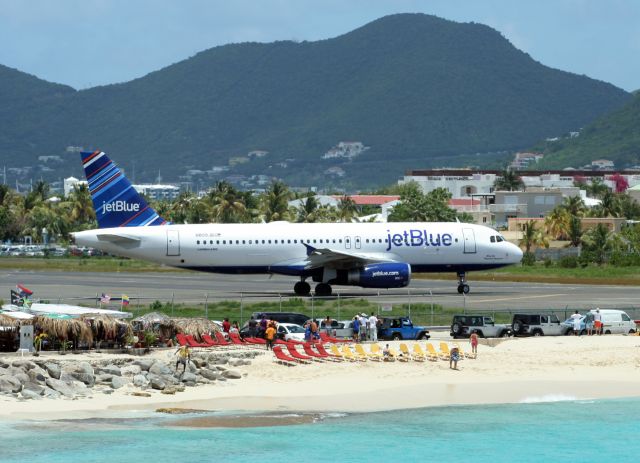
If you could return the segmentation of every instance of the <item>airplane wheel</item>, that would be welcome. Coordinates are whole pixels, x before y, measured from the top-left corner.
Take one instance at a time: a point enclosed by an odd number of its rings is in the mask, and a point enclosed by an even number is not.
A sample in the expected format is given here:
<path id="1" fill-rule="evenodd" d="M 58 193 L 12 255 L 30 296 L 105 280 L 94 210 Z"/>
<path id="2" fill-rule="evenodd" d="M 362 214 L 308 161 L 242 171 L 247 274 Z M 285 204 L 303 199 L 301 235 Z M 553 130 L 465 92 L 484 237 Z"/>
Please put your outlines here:
<path id="1" fill-rule="evenodd" d="M 311 289 L 310 285 L 306 282 L 302 281 L 298 281 L 294 286 L 294 291 L 296 295 L 301 296 L 308 296 L 310 293 Z"/>
<path id="2" fill-rule="evenodd" d="M 315 295 L 320 297 L 324 297 L 331 296 L 332 292 L 332 289 L 330 285 L 326 283 L 318 283 L 320 284 L 316 285 L 315 291 Z"/>
<path id="3" fill-rule="evenodd" d="M 470 289 L 469 285 L 465 284 L 463 285 L 462 286 L 462 291 L 464 294 L 468 294 L 470 290 Z"/>
<path id="4" fill-rule="evenodd" d="M 463 292 L 463 285 L 458 285 L 457 290 L 459 294 L 462 294 Z"/>

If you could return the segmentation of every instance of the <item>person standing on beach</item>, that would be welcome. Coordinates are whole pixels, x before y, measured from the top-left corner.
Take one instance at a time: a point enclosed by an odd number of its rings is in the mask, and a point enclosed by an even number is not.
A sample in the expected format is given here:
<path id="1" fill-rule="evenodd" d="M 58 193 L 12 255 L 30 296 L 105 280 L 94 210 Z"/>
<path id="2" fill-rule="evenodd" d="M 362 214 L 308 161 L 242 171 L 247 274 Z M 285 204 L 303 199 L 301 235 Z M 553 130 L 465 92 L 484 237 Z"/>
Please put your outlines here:
<path id="1" fill-rule="evenodd" d="M 589 336 L 593 334 L 594 322 L 594 314 L 590 311 L 588 311 L 585 315 L 585 320 L 586 334 L 589 335 Z"/>
<path id="2" fill-rule="evenodd" d="M 186 370 L 187 364 L 190 360 L 191 352 L 189 345 L 183 345 L 176 351 L 176 355 L 178 355 L 178 358 L 176 362 L 175 372 L 177 373 L 179 364 L 183 364 L 183 375 Z"/>
<path id="3" fill-rule="evenodd" d="M 372 342 L 377 342 L 377 329 L 378 319 L 375 315 L 374 312 L 371 312 L 371 315 L 368 320 L 369 320 L 369 329 L 370 331 L 369 336 L 369 340 L 374 341 Z"/>
<path id="4" fill-rule="evenodd" d="M 602 320 L 602 316 L 599 308 L 596 308 L 596 312 L 592 315 L 594 315 L 594 320 L 595 334 L 597 335 L 601 335 L 602 333 L 602 325 L 603 327 Z"/>
<path id="5" fill-rule="evenodd" d="M 276 334 L 276 329 L 274 324 L 269 324 L 265 331 L 265 335 L 266 345 L 267 350 L 272 350 Z"/>
<path id="6" fill-rule="evenodd" d="M 473 330 L 473 331 L 470 336 L 470 341 L 472 354 L 477 355 L 478 337 L 477 330 Z"/>
<path id="7" fill-rule="evenodd" d="M 328 315 L 324 321 L 324 327 L 328 336 L 331 336 L 332 324 L 332 319 Z"/>
<path id="8" fill-rule="evenodd" d="M 360 327 L 360 323 L 358 315 L 355 315 L 353 319 L 352 324 L 352 328 L 353 334 L 352 332 L 353 340 L 354 342 L 358 342 L 359 333 Z"/>
<path id="9" fill-rule="evenodd" d="M 578 336 L 580 335 L 581 327 L 581 315 L 580 315 L 578 310 L 576 310 L 574 314 L 571 316 L 573 327 L 574 335 Z"/>
<path id="10" fill-rule="evenodd" d="M 228 333 L 230 333 L 229 332 L 231 325 L 228 318 L 224 318 L 223 322 L 222 323 L 223 332 Z"/>

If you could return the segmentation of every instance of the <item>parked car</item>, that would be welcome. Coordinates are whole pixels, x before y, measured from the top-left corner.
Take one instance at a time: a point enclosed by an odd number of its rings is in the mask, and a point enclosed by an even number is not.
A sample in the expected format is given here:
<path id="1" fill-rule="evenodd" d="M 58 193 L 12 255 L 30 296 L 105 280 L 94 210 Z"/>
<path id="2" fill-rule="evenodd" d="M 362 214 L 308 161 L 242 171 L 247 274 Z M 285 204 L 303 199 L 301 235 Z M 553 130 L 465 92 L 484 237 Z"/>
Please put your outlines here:
<path id="1" fill-rule="evenodd" d="M 306 315 L 300 313 L 288 312 L 255 312 L 251 314 L 251 319 L 260 320 L 264 314 L 268 320 L 273 320 L 279 323 L 292 323 L 298 325 L 303 326 L 310 317 Z"/>
<path id="2" fill-rule="evenodd" d="M 391 318 L 383 317 L 379 319 L 381 323 L 378 330 L 378 338 L 386 340 L 421 340 L 430 338 L 429 332 L 425 327 L 414 325 L 409 317 L 401 317 Z"/>
<path id="3" fill-rule="evenodd" d="M 565 335 L 570 328 L 560 322 L 559 318 L 554 314 L 514 314 L 512 321 L 512 332 L 514 336 L 550 336 Z"/>
<path id="4" fill-rule="evenodd" d="M 305 329 L 301 326 L 296 324 L 288 323 L 279 323 L 277 329 L 277 335 L 278 339 L 282 339 L 287 341 L 293 339 L 293 340 L 304 341 L 305 339 Z"/>
<path id="5" fill-rule="evenodd" d="M 340 321 L 336 320 L 332 320 L 330 328 L 331 330 L 331 335 L 338 338 L 352 338 L 353 335 L 352 320 L 346 320 Z M 320 320 L 320 330 L 326 330 L 325 320 Z"/>
<path id="6" fill-rule="evenodd" d="M 603 324 L 602 332 L 605 334 L 628 334 L 635 333 L 637 328 L 635 323 L 625 311 L 614 309 L 600 309 L 600 312 Z M 569 318 L 565 322 L 561 323 L 567 327 L 567 334 L 571 334 L 573 331 L 573 319 Z M 581 314 L 580 323 L 580 334 L 586 334 L 585 316 Z M 590 312 L 595 313 L 595 309 Z"/>
<path id="7" fill-rule="evenodd" d="M 492 317 L 484 315 L 454 315 L 450 330 L 450 334 L 454 339 L 460 337 L 469 337 L 471 333 L 475 331 L 479 337 L 502 337 L 511 335 L 511 326 L 504 324 L 495 324 Z"/>

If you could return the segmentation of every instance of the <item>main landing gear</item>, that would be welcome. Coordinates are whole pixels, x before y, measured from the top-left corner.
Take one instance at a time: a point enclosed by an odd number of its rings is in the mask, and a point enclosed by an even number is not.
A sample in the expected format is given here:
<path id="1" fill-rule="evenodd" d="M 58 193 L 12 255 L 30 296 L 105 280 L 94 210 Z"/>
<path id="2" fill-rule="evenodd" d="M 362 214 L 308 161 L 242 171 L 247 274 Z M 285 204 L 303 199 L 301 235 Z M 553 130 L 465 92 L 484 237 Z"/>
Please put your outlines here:
<path id="1" fill-rule="evenodd" d="M 465 272 L 459 272 L 457 273 L 458 279 L 458 285 L 457 289 L 459 294 L 468 294 L 470 289 L 469 285 L 466 282 L 466 276 Z"/>
<path id="2" fill-rule="evenodd" d="M 309 296 L 311 291 L 310 285 L 306 281 L 302 280 L 294 284 L 294 291 L 296 295 L 301 296 Z M 327 297 L 332 295 L 332 288 L 329 284 L 325 283 L 318 283 L 315 288 L 315 297 Z"/>
<path id="3" fill-rule="evenodd" d="M 309 284 L 305 281 L 301 280 L 294 285 L 294 291 L 296 295 L 301 296 L 307 296 L 310 294 L 311 288 Z"/>

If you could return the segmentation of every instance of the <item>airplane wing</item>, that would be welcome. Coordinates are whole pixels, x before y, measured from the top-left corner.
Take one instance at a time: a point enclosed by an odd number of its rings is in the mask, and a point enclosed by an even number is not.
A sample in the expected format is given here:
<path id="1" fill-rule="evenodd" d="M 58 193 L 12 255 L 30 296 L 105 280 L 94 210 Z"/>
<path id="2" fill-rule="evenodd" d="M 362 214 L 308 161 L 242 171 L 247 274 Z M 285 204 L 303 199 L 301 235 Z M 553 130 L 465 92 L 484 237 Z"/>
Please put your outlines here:
<path id="1" fill-rule="evenodd" d="M 371 263 L 382 262 L 394 262 L 394 260 L 389 259 L 388 255 L 380 256 L 374 254 L 360 253 L 340 250 L 340 251 L 324 248 L 320 249 L 304 244 L 307 249 L 307 257 L 304 261 L 305 269 L 312 269 L 329 265 L 335 267 L 343 267 L 348 268 L 358 264 L 362 265 Z"/>

